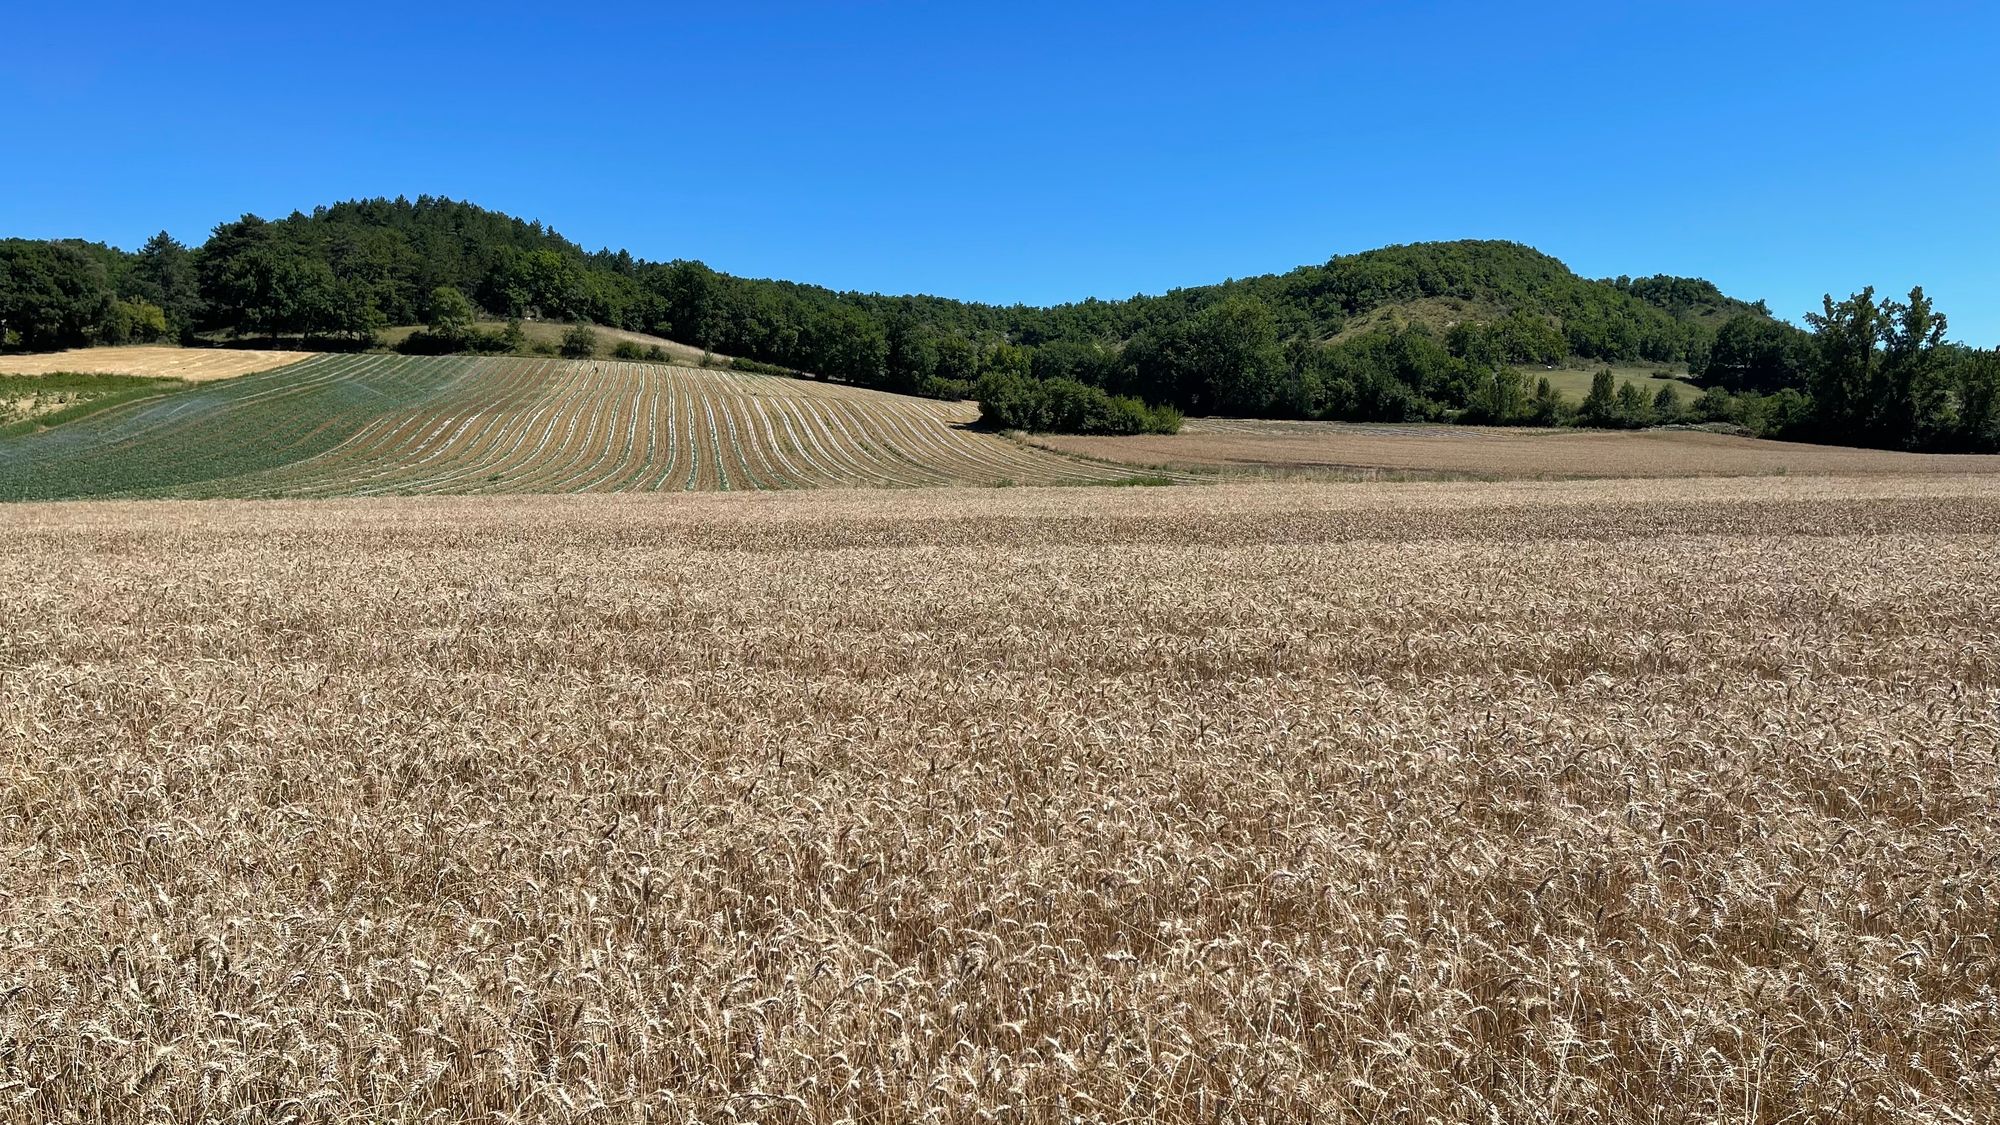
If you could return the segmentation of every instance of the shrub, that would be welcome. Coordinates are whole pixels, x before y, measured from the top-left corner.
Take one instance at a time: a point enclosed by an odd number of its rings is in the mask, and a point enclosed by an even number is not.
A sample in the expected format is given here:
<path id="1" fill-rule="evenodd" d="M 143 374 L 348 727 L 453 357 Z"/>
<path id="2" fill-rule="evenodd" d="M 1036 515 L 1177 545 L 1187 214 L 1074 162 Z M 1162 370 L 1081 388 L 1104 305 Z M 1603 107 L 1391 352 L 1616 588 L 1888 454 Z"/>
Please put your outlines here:
<path id="1" fill-rule="evenodd" d="M 965 379 L 929 376 L 920 392 L 924 396 L 954 401 L 962 400 L 974 396 L 974 381 Z"/>
<path id="2" fill-rule="evenodd" d="M 775 364 L 742 358 L 734 358 L 727 363 L 731 369 L 755 373 L 781 376 L 798 377 L 802 374 L 794 369 Z"/>
<path id="3" fill-rule="evenodd" d="M 427 329 L 418 329 L 394 345 L 394 350 L 405 355 L 439 355 L 448 354 L 456 350 L 457 341 L 442 337 Z"/>
<path id="4" fill-rule="evenodd" d="M 562 337 L 559 354 L 568 358 L 589 358 L 596 353 L 598 340 L 595 332 L 589 325 L 577 324 L 569 328 Z"/>
<path id="5" fill-rule="evenodd" d="M 1182 421 L 1181 411 L 1169 406 L 1151 406 L 1138 399 L 1110 395 L 1098 387 L 1064 378 L 1044 380 L 993 373 L 981 378 L 975 389 L 981 406 L 981 421 L 995 427 L 1043 432 L 1116 435 L 1178 432 Z"/>
<path id="6" fill-rule="evenodd" d="M 1618 424 L 1630 428 L 1645 427 L 1653 422 L 1652 401 L 1637 384 L 1628 382 L 1620 385 L 1616 394 L 1616 413 Z"/>
<path id="7" fill-rule="evenodd" d="M 113 305 L 100 334 L 102 342 L 113 344 L 141 344 L 154 343 L 168 338 L 170 330 L 164 311 L 158 306 L 149 302 L 117 300 Z"/>
<path id="8" fill-rule="evenodd" d="M 461 335 L 444 335 L 429 329 L 419 329 L 395 345 L 394 350 L 403 354 L 418 355 L 473 354 L 504 354 L 521 349 L 509 342 L 506 334 L 474 331 Z"/>

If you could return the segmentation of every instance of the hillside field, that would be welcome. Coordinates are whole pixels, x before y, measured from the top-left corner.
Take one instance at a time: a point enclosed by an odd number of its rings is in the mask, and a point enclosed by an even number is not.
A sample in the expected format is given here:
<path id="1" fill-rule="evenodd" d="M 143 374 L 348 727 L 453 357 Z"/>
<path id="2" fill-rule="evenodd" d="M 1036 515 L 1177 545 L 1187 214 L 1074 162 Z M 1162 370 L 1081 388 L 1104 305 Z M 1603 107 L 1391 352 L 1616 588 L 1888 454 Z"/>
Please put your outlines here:
<path id="1" fill-rule="evenodd" d="M 0 506 L 0 1066 L 0 1120 L 17 1121 L 1412 1122 L 1709 1123 L 1993 1121 L 2000 1112 L 1994 918 L 2000 915 L 2000 490 L 1989 477 L 1284 486 Z"/>
<path id="2" fill-rule="evenodd" d="M 762 490 L 807 487 L 904 487 L 945 484 L 1116 483 L 1158 475 L 1070 458 L 970 428 L 976 407 L 806 380 L 640 363 L 418 356 L 318 355 L 280 369 L 194 387 L 105 411 L 40 433 L 0 439 L 0 498 L 13 500 L 116 496 L 242 497 L 515 492 Z"/>

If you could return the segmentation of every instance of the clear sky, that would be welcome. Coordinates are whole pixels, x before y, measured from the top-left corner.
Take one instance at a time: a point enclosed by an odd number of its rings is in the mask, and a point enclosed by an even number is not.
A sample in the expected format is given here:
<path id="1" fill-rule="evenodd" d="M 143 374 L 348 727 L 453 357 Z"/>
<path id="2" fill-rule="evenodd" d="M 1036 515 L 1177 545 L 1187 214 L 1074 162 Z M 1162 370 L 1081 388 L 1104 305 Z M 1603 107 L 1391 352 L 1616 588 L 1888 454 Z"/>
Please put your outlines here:
<path id="1" fill-rule="evenodd" d="M 2000 345 L 2000 7 L 1988 4 L 1257 3 L 621 3 L 452 6 L 407 2 L 393 5 L 15 4 L 0 79 L 0 235 L 95 238 L 130 248 L 161 227 L 192 243 L 243 211 L 272 217 L 353 196 L 437 193 L 547 222 L 583 245 L 847 288 L 1037 303 L 1147 292 L 1282 269 L 1388 243 L 1469 237 L 1517 239 L 1559 256 L 1584 275 L 1697 274 L 1795 319 L 1827 292 L 1926 286 L 1966 343 Z"/>

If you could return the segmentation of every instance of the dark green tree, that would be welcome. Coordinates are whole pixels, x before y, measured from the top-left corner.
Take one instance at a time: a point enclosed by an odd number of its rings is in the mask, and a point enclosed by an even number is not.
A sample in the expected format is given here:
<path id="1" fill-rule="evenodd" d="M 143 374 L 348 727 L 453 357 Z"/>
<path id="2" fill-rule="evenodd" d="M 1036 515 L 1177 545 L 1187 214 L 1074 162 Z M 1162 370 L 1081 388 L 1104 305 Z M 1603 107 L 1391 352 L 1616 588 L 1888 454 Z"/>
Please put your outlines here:
<path id="1" fill-rule="evenodd" d="M 1548 378 L 1538 378 L 1528 409 L 1526 421 L 1537 426 L 1558 426 L 1569 420 L 1573 411 Z"/>
<path id="2" fill-rule="evenodd" d="M 1579 425 L 1597 428 L 1615 428 L 1622 424 L 1619 414 L 1617 395 L 1617 382 L 1611 371 L 1607 368 L 1599 370 L 1593 377 L 1591 388 L 1578 411 L 1577 420 Z"/>
<path id="3" fill-rule="evenodd" d="M 1211 306 L 1192 317 L 1140 335 L 1128 346 L 1139 386 L 1150 390 L 1194 413 L 1255 415 L 1266 411 L 1280 396 L 1287 367 L 1271 311 L 1261 301 L 1233 296 Z"/>
<path id="4" fill-rule="evenodd" d="M 917 393 L 924 390 L 934 376 L 937 365 L 937 351 L 935 339 L 929 329 L 909 315 L 901 315 L 891 321 L 885 334 L 886 354 L 886 389 L 903 393 Z"/>
<path id="5" fill-rule="evenodd" d="M 441 285 L 432 290 L 426 325 L 428 332 L 450 346 L 461 346 L 471 339 L 476 324 L 476 310 L 468 297 L 455 286 Z"/>
<path id="6" fill-rule="evenodd" d="M 1839 440 L 1865 439 L 1876 434 L 1875 422 L 1886 386 L 1881 376 L 1879 345 L 1883 329 L 1881 313 L 1872 286 L 1836 304 L 1829 294 L 1823 296 L 1823 311 L 1805 316 L 1813 331 L 1814 358 L 1810 387 L 1823 431 Z"/>
<path id="7" fill-rule="evenodd" d="M 1652 399 L 1651 412 L 1655 424 L 1668 425 L 1681 422 L 1686 412 L 1679 396 L 1672 385 L 1662 385 Z"/>
<path id="8" fill-rule="evenodd" d="M 1741 313 L 1725 322 L 1718 330 L 1700 368 L 1695 372 L 1701 380 L 1734 391 L 1772 392 L 1785 387 L 1804 387 L 1807 379 L 1811 346 L 1811 338 L 1796 328 L 1761 316 Z"/>
<path id="9" fill-rule="evenodd" d="M 50 350 L 81 346 L 94 342 L 105 332 L 114 315 L 114 296 L 102 264 L 78 244 L 21 240 L 0 240 L 0 347 L 10 343 L 27 350 Z"/>
<path id="10" fill-rule="evenodd" d="M 1918 286 L 1910 291 L 1907 302 L 1884 301 L 1878 318 L 1882 329 L 1881 376 L 1874 420 L 1875 434 L 1887 443 L 1920 449 L 1946 443 L 1957 424 L 1956 407 L 1950 395 L 1949 372 L 1943 347 L 1948 322 Z"/>
<path id="11" fill-rule="evenodd" d="M 498 275 L 497 287 L 509 315 L 558 319 L 573 319 L 586 315 L 586 298 L 582 272 L 574 261 L 557 250 L 544 248 L 508 256 Z"/>
<path id="12" fill-rule="evenodd" d="M 936 356 L 935 374 L 937 379 L 970 384 L 979 375 L 980 349 L 975 342 L 961 333 L 953 332 L 938 337 L 935 342 Z"/>
<path id="13" fill-rule="evenodd" d="M 127 274 L 127 295 L 158 306 L 167 324 L 169 334 L 185 341 L 192 334 L 200 316 L 201 301 L 193 254 L 164 230 L 148 239 L 134 256 Z"/>
<path id="14" fill-rule="evenodd" d="M 663 307 L 663 322 L 660 326 L 668 336 L 706 351 L 718 349 L 722 344 L 727 321 L 724 289 L 719 275 L 700 262 L 676 262 L 669 266 L 659 280 L 659 294 Z"/>
<path id="15" fill-rule="evenodd" d="M 1496 367 L 1479 381 L 1461 419 L 1466 422 L 1499 425 L 1517 424 L 1528 420 L 1531 414 L 1530 398 L 1523 376 L 1512 367 Z"/>
<path id="16" fill-rule="evenodd" d="M 1616 393 L 1615 414 L 1618 425 L 1634 428 L 1650 425 L 1653 420 L 1652 401 L 1636 383 L 1625 382 L 1620 384 Z"/>
<path id="17" fill-rule="evenodd" d="M 1958 416 L 1957 446 L 1969 452 L 2000 452 L 2000 350 L 1973 351 L 1960 353 L 1951 369 Z"/>

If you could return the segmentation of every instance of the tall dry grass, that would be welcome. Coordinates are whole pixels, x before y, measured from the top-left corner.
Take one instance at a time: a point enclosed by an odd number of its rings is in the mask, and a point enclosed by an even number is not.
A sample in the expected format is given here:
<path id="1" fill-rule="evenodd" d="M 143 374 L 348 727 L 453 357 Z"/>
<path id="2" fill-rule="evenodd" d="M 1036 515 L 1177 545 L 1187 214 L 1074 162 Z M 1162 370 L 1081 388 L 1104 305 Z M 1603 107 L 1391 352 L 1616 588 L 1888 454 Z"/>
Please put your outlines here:
<path id="1" fill-rule="evenodd" d="M 1927 1122 L 1992 1120 L 2000 1108 L 1996 855 L 2000 855 L 2000 494 L 1978 480 L 928 493 L 5 508 L 0 521 L 0 1118 L 23 1121 L 858 1121 Z"/>
<path id="2" fill-rule="evenodd" d="M 0 373 L 38 375 L 59 372 L 78 372 L 176 378 L 191 382 L 209 382 L 265 371 L 312 358 L 315 353 L 298 351 L 182 348 L 162 345 L 140 345 L 78 348 L 60 352 L 0 355 Z"/>

